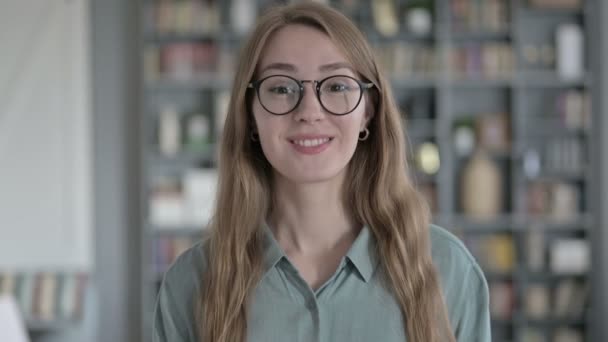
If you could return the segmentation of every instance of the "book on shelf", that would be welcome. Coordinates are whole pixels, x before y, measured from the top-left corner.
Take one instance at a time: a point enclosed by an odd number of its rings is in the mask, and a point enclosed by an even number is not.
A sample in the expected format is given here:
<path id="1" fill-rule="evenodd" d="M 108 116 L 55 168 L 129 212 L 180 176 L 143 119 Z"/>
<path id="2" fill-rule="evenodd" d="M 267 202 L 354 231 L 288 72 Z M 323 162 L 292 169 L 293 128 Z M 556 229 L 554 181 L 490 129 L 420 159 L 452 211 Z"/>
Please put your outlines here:
<path id="1" fill-rule="evenodd" d="M 525 119 L 526 123 L 524 128 L 527 136 L 532 137 L 541 137 L 553 133 L 561 133 L 565 130 L 571 133 L 583 133 L 590 128 L 592 123 L 591 106 L 591 97 L 588 91 L 576 89 L 570 89 L 554 93 L 549 93 L 543 92 L 543 97 L 547 97 L 546 104 L 535 110 L 539 113 L 532 112 L 528 114 Z M 552 130 L 558 130 L 554 132 Z"/>
<path id="2" fill-rule="evenodd" d="M 525 244 L 526 252 L 526 261 L 528 270 L 532 272 L 543 272 L 546 268 L 546 255 L 547 251 L 545 234 L 540 228 L 535 226 L 528 227 L 526 234 Z"/>
<path id="3" fill-rule="evenodd" d="M 506 234 L 491 234 L 489 235 L 471 236 L 465 237 L 465 243 L 476 258 L 480 264 L 484 271 L 506 274 L 513 272 L 516 260 L 516 250 L 512 235 Z"/>
<path id="4" fill-rule="evenodd" d="M 563 237 L 557 239 L 550 244 L 550 263 L 551 271 L 556 274 L 584 274 L 589 271 L 591 260 L 589 241 L 583 238 L 571 238 Z"/>
<path id="5" fill-rule="evenodd" d="M 209 73 L 216 69 L 217 57 L 218 52 L 216 43 L 212 42 L 180 42 L 176 43 L 165 44 L 158 49 L 159 57 L 159 74 L 176 81 L 187 81 L 191 80 L 198 75 Z"/>
<path id="6" fill-rule="evenodd" d="M 483 31 L 500 32 L 508 29 L 509 15 L 509 2 L 505 0 L 486 0 L 482 1 L 474 0 L 451 0 L 451 14 L 454 30 L 458 32 L 478 32 Z"/>
<path id="7" fill-rule="evenodd" d="M 553 341 L 556 342 L 583 342 L 584 338 L 583 333 L 579 330 L 568 327 L 560 327 L 555 330 Z"/>
<path id="8" fill-rule="evenodd" d="M 589 286 L 587 281 L 582 281 L 574 279 L 567 279 L 559 282 L 554 291 L 554 301 L 553 314 L 555 318 L 570 319 L 581 319 L 584 317 L 585 309 L 588 299 L 589 293 Z"/>
<path id="9" fill-rule="evenodd" d="M 504 320 L 509 320 L 513 318 L 514 303 L 514 295 L 513 284 L 510 282 L 506 282 L 490 281 L 489 283 L 490 309 L 491 317 L 495 319 Z"/>
<path id="10" fill-rule="evenodd" d="M 180 108 L 175 104 L 164 104 L 160 111 L 158 120 L 157 135 L 158 152 L 161 156 L 170 158 L 178 156 L 183 151 L 204 154 L 212 144 L 212 135 L 211 118 L 204 111 L 197 109 L 185 110 Z"/>
<path id="11" fill-rule="evenodd" d="M 405 79 L 415 77 L 427 77 L 432 76 L 437 68 L 436 54 L 434 46 L 425 44 L 401 42 L 376 44 L 374 48 L 380 64 L 386 73 L 396 79 Z"/>
<path id="12" fill-rule="evenodd" d="M 505 112 L 500 112 L 498 113 L 484 113 L 478 116 L 476 123 L 477 146 L 487 151 L 494 153 L 505 153 L 509 152 L 511 147 L 510 126 L 510 114 Z"/>
<path id="13" fill-rule="evenodd" d="M 148 16 L 144 18 L 144 22 L 151 23 L 155 33 L 163 35 L 174 34 L 216 34 L 221 28 L 219 2 L 215 1 L 180 0 L 181 1 L 167 0 L 155 1 L 151 7 L 144 13 Z"/>
<path id="14" fill-rule="evenodd" d="M 588 129 L 591 125 L 591 103 L 589 93 L 585 91 L 575 90 L 570 90 L 560 93 L 556 100 L 556 111 L 560 119 L 561 126 L 571 129 Z"/>
<path id="15" fill-rule="evenodd" d="M 556 137 L 550 139 L 545 143 L 545 147 L 542 152 L 542 165 L 547 171 L 552 173 L 575 174 L 579 173 L 583 170 L 586 163 L 584 142 L 579 137 Z"/>
<path id="16" fill-rule="evenodd" d="M 492 154 L 506 155 L 511 151 L 510 113 L 504 112 L 482 112 L 477 114 L 463 113 L 458 115 L 458 119 L 453 120 L 452 131 L 452 135 L 454 150 L 460 156 L 469 156 L 477 149 L 482 149 Z"/>
<path id="17" fill-rule="evenodd" d="M 29 272 L 4 272 L 0 274 L 1 294 L 14 296 L 24 316 L 29 320 L 42 321 L 67 320 L 77 320 L 82 318 L 85 293 L 88 282 L 88 277 L 85 273 Z"/>
<path id="18" fill-rule="evenodd" d="M 579 185 L 566 182 L 550 180 L 529 181 L 525 193 L 525 204 L 528 215 L 532 218 L 545 218 L 557 223 L 564 222 L 570 222 L 580 217 L 582 212 L 580 207 L 581 191 Z"/>
<path id="19" fill-rule="evenodd" d="M 153 82 L 161 80 L 167 80 L 177 82 L 188 82 L 203 79 L 209 82 L 209 86 L 213 86 L 212 82 L 219 81 L 214 78 L 209 77 L 209 75 L 215 75 L 215 71 L 218 70 L 218 63 L 225 69 L 230 67 L 230 59 L 225 59 L 226 52 L 219 49 L 217 43 L 206 41 L 200 41 L 192 42 L 185 41 L 181 42 L 173 42 L 160 45 L 156 45 L 148 44 L 144 49 L 143 58 L 143 67 L 144 79 L 148 82 Z M 225 58 L 220 62 L 219 58 Z"/>
<path id="20" fill-rule="evenodd" d="M 467 78 L 474 79 L 478 78 L 491 80 L 494 79 L 504 79 L 511 78 L 514 71 L 515 63 L 511 44 L 499 42 L 490 42 L 488 43 L 468 43 L 457 47 L 453 47 L 450 52 L 450 69 L 455 76 L 466 79 Z"/>
<path id="21" fill-rule="evenodd" d="M 17 283 L 16 275 L 13 273 L 3 273 L 5 274 L 0 274 L 0 294 L 6 294 L 6 295 L 10 294 L 12 295 L 16 293 L 16 281 Z"/>
<path id="22" fill-rule="evenodd" d="M 181 226 L 205 226 L 210 219 L 215 201 L 215 191 L 218 175 L 216 169 L 212 169 L 188 167 L 175 176 L 161 176 L 152 180 L 151 191 L 149 198 L 149 222 L 154 226 L 165 229 L 177 229 Z"/>
<path id="23" fill-rule="evenodd" d="M 521 334 L 521 339 L 522 341 L 531 342 L 549 342 L 548 336 L 546 335 L 544 331 L 536 327 L 532 327 L 528 326 L 522 329 Z"/>
<path id="24" fill-rule="evenodd" d="M 34 314 L 42 320 L 51 320 L 55 317 L 56 299 L 55 293 L 57 289 L 57 279 L 54 274 L 46 273 L 36 274 L 36 286 L 34 302 Z"/>
<path id="25" fill-rule="evenodd" d="M 34 316 L 34 297 L 36 288 L 35 285 L 35 275 L 30 273 L 21 275 L 20 282 L 17 287 L 17 299 L 19 304 L 23 311 L 24 315 L 29 316 Z"/>
<path id="26" fill-rule="evenodd" d="M 551 310 L 550 303 L 550 289 L 546 285 L 542 284 L 531 284 L 526 287 L 525 292 L 525 312 L 527 317 L 534 319 L 540 319 L 539 320 L 548 318 Z"/>

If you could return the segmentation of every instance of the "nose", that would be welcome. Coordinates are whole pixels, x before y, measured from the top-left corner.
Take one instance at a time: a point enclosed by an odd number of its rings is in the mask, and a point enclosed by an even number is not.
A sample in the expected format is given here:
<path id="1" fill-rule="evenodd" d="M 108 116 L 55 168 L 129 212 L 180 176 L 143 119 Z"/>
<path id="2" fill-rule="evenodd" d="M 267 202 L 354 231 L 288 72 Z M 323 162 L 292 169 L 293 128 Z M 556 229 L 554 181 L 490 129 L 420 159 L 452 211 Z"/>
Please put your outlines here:
<path id="1" fill-rule="evenodd" d="M 297 108 L 294 111 L 294 119 L 301 122 L 314 122 L 322 120 L 324 116 L 323 109 L 321 105 L 317 96 L 316 89 L 316 82 L 305 82 L 304 85 L 303 96 L 301 101 Z"/>

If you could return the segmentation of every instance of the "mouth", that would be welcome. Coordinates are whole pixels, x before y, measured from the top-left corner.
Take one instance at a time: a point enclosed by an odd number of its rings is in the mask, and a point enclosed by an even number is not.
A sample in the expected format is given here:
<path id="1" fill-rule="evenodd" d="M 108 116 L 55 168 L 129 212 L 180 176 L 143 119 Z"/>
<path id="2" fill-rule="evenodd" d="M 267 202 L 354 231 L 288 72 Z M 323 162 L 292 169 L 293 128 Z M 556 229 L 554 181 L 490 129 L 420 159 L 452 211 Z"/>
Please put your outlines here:
<path id="1" fill-rule="evenodd" d="M 324 138 L 304 139 L 289 139 L 290 142 L 295 145 L 302 147 L 314 147 L 322 145 L 327 143 L 333 140 L 333 137 L 322 137 Z"/>
<path id="2" fill-rule="evenodd" d="M 291 144 L 296 151 L 303 154 L 308 155 L 313 155 L 318 154 L 326 150 L 330 145 L 334 138 L 329 136 L 296 136 L 288 139 Z"/>

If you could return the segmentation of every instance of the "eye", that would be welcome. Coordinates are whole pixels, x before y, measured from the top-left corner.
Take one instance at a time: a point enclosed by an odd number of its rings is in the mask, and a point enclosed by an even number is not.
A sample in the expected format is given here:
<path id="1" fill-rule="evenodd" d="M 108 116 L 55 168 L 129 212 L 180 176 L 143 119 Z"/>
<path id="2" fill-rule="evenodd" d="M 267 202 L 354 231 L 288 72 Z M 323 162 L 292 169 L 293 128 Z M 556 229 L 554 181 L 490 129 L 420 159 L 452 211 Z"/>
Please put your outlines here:
<path id="1" fill-rule="evenodd" d="M 340 92 L 349 90 L 349 88 L 347 85 L 343 84 L 334 83 L 329 85 L 329 90 L 333 92 Z"/>
<path id="2" fill-rule="evenodd" d="M 286 85 L 275 85 L 277 86 L 272 86 L 268 88 L 268 92 L 275 94 L 283 95 L 287 95 L 291 94 L 296 93 L 297 90 L 294 87 Z"/>
<path id="3" fill-rule="evenodd" d="M 323 85 L 322 91 L 329 93 L 339 93 L 350 92 L 358 89 L 358 84 L 353 80 L 349 78 L 345 77 L 336 77 L 327 80 Z"/>

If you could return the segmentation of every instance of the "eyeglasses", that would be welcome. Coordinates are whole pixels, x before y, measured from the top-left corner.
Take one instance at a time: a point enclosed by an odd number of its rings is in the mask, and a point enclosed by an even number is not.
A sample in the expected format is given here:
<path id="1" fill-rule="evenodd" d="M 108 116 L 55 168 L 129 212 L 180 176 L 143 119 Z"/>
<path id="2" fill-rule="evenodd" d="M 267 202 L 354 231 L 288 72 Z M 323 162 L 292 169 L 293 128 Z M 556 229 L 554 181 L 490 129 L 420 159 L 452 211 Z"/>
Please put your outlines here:
<path id="1" fill-rule="evenodd" d="M 248 89 L 255 89 L 260 103 L 265 110 L 274 115 L 284 115 L 290 113 L 299 105 L 303 98 L 304 92 L 304 83 L 314 83 L 316 95 L 324 110 L 334 115 L 345 115 L 350 113 L 356 109 L 362 99 L 363 91 L 373 87 L 374 83 L 366 83 L 349 76 L 341 75 L 331 76 L 319 81 L 315 80 L 298 80 L 292 77 L 284 75 L 272 75 L 250 83 Z"/>

